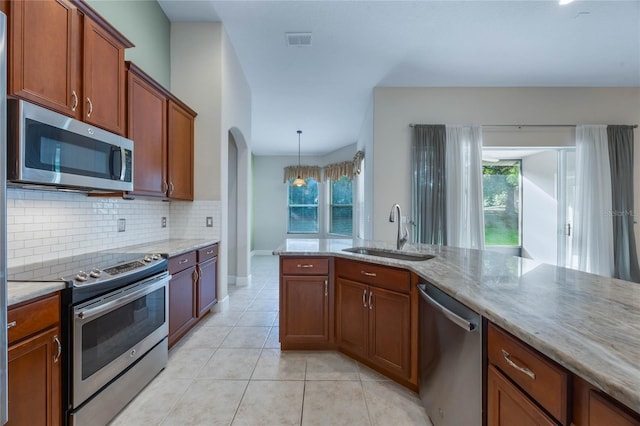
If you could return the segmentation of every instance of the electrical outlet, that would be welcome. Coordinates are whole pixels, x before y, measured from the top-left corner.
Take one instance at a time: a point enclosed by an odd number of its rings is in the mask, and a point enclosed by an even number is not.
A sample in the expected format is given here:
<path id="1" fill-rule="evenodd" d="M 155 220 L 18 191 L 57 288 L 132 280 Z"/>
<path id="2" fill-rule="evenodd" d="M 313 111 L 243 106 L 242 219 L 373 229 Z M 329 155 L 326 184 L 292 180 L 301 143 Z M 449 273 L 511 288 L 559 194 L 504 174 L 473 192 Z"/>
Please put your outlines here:
<path id="1" fill-rule="evenodd" d="M 166 228 L 167 222 L 166 217 L 162 217 L 161 220 L 161 226 L 162 228 Z"/>
<path id="2" fill-rule="evenodd" d="M 211 217 L 206 217 L 206 227 L 213 227 L 213 218 Z"/>
<path id="3" fill-rule="evenodd" d="M 118 232 L 125 232 L 126 228 L 126 219 L 122 218 L 120 219 L 118 219 Z"/>

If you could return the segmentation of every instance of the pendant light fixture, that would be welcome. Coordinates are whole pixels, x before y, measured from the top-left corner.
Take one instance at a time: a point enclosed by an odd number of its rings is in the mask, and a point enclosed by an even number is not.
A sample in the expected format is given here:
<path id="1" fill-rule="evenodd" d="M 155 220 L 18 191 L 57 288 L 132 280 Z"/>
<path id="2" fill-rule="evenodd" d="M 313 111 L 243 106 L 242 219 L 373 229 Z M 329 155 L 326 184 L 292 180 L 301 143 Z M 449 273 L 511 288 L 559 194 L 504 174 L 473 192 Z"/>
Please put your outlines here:
<path id="1" fill-rule="evenodd" d="M 298 138 L 298 170 L 297 178 L 292 182 L 292 186 L 298 187 L 302 187 L 306 186 L 306 182 L 305 180 L 301 178 L 300 169 L 300 137 L 302 132 L 301 130 L 297 130 Z"/>

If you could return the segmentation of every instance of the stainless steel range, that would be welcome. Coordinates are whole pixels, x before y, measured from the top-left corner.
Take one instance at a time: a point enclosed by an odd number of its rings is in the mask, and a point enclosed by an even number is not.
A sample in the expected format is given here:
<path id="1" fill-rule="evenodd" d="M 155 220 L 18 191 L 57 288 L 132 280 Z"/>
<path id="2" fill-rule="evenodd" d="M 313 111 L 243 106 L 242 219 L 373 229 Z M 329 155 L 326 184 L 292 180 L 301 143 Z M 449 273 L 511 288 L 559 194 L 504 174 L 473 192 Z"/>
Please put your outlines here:
<path id="1" fill-rule="evenodd" d="M 68 287 L 63 293 L 63 336 L 66 355 L 63 374 L 67 379 L 64 384 L 63 401 L 66 414 L 65 419 L 71 425 L 102 425 L 107 423 L 143 388 L 166 366 L 168 355 L 168 284 L 170 277 L 167 271 L 167 260 L 158 254 L 99 252 L 33 266 L 36 270 L 9 271 L 9 280 L 51 281 L 58 277 L 67 282 Z"/>

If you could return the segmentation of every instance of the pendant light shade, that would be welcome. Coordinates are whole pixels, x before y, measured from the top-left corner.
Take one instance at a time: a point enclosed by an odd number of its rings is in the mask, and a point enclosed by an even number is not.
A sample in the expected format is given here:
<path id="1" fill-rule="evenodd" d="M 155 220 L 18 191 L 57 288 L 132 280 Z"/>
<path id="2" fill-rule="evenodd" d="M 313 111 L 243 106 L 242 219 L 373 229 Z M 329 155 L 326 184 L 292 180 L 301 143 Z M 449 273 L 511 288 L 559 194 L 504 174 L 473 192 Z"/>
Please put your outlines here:
<path id="1" fill-rule="evenodd" d="M 302 187 L 306 186 L 306 182 L 305 180 L 301 178 L 300 171 L 300 137 L 302 132 L 301 130 L 297 130 L 298 136 L 298 174 L 296 179 L 292 182 L 292 186 L 301 187 Z"/>

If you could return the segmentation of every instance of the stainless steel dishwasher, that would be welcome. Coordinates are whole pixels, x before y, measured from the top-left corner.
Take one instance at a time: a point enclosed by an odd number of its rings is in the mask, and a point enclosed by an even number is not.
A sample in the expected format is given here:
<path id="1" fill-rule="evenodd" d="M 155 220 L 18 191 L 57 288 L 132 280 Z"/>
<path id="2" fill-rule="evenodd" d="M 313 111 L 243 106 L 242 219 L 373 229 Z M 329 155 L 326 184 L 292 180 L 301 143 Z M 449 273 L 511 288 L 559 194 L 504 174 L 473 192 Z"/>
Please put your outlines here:
<path id="1" fill-rule="evenodd" d="M 430 284 L 418 284 L 420 296 L 419 319 L 420 397 L 434 426 L 464 426 L 483 425 L 482 388 L 482 325 L 481 316 Z"/>

